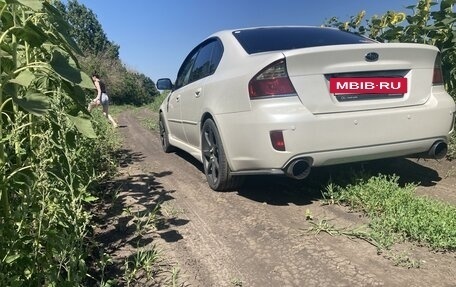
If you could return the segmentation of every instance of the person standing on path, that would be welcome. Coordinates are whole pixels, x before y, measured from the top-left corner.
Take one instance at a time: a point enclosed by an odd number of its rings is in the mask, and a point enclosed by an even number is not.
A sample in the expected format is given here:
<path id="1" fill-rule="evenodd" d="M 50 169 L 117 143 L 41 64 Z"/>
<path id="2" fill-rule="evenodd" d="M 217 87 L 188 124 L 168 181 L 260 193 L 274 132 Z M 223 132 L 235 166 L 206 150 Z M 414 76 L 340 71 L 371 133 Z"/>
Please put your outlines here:
<path id="1" fill-rule="evenodd" d="M 99 76 L 97 73 L 93 73 L 92 76 L 92 81 L 93 81 L 97 91 L 97 95 L 95 99 L 94 99 L 89 103 L 88 110 L 91 113 L 92 109 L 100 105 L 101 104 L 102 105 L 103 113 L 108 119 L 111 123 L 114 128 L 118 128 L 118 125 L 111 115 L 109 113 L 109 98 L 106 91 L 106 86 L 103 81 L 101 81 Z"/>

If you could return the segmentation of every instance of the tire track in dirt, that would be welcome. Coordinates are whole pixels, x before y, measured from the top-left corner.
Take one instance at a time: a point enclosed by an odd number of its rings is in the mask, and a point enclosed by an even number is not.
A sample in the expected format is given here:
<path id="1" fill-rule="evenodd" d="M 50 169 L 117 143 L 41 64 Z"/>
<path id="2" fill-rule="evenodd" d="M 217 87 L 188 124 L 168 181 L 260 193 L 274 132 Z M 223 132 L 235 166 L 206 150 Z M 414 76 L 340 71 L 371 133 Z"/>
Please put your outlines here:
<path id="1" fill-rule="evenodd" d="M 179 227 L 178 234 L 186 240 L 175 241 L 171 239 L 169 244 L 166 239 L 162 242 L 167 255 L 172 254 L 178 261 L 190 286 L 225 286 L 219 284 L 224 281 L 229 287 L 232 279 L 238 277 L 241 273 L 236 271 L 236 264 L 230 264 L 231 268 L 224 268 L 231 260 L 229 253 L 210 229 L 206 222 L 197 211 L 202 209 L 210 211 L 209 200 L 200 202 L 205 206 L 195 208 L 188 199 L 189 194 L 184 193 L 180 194 L 173 193 L 174 200 L 172 209 L 179 211 L 179 219 L 188 220 L 187 224 Z M 206 183 L 200 175 L 198 179 L 198 172 L 192 164 L 183 160 L 175 155 L 163 153 L 156 135 L 143 128 L 133 115 L 125 113 L 120 116 L 119 121 L 126 126 L 124 136 L 130 142 L 134 142 L 134 150 L 144 155 L 144 160 L 140 164 L 145 172 L 165 171 L 171 175 L 159 179 L 167 191 L 175 190 L 179 192 L 193 191 L 207 188 Z M 183 167 L 182 171 L 175 167 Z"/>
<path id="2" fill-rule="evenodd" d="M 173 191 L 173 199 L 167 203 L 172 211 L 167 215 L 186 220 L 187 224 L 171 227 L 178 236 L 172 240 L 164 236 L 161 242 L 166 254 L 178 261 L 189 286 L 241 286 L 287 286 L 456 286 L 451 270 L 456 266 L 454 255 L 440 256 L 433 255 L 428 258 L 438 265 L 428 269 L 409 269 L 393 266 L 391 261 L 377 255 L 375 247 L 363 241 L 321 233 L 314 237 L 304 231 L 313 226 L 306 218 L 306 210 L 311 210 L 315 223 L 320 219 L 331 219 L 340 226 L 354 226 L 363 222 L 362 218 L 337 206 L 322 206 L 313 186 L 308 193 L 291 193 L 292 184 L 286 180 L 260 177 L 237 192 L 216 193 L 208 188 L 200 164 L 184 153 L 166 154 L 162 152 L 157 135 L 141 126 L 138 119 L 156 116 L 144 110 L 139 113 L 124 112 L 119 117 L 119 123 L 125 127 L 120 130 L 125 140 L 125 147 L 143 155 L 143 160 L 138 163 L 145 173 L 162 173 L 167 175 L 155 179 L 168 191 Z M 167 229 L 159 232 L 166 235 Z M 440 259 L 444 264 L 437 264 Z"/>

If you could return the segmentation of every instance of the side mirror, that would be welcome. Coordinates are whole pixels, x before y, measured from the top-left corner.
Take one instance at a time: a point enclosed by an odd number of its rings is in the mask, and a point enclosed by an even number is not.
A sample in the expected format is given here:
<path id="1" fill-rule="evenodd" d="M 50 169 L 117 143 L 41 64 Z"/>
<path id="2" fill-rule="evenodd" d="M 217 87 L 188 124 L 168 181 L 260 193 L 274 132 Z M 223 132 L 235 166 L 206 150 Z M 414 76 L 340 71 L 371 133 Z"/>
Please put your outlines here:
<path id="1" fill-rule="evenodd" d="M 171 90 L 173 89 L 173 85 L 170 79 L 168 78 L 162 78 L 157 80 L 156 85 L 157 89 L 162 90 Z"/>

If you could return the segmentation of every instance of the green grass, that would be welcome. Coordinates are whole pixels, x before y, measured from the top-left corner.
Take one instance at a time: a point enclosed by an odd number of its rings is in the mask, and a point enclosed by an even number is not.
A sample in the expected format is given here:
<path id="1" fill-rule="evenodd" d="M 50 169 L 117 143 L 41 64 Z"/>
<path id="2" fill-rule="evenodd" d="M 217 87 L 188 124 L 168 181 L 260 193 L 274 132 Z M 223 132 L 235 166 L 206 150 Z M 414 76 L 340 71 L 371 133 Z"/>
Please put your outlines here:
<path id="1" fill-rule="evenodd" d="M 163 91 L 159 96 L 155 97 L 153 102 L 147 106 L 153 111 L 156 112 L 158 112 L 161 104 L 166 97 L 169 93 L 169 91 Z"/>
<path id="2" fill-rule="evenodd" d="M 166 97 L 168 94 L 168 92 L 162 92 L 159 96 L 155 97 L 153 102 L 145 106 L 145 107 L 153 112 L 158 113 L 161 105 L 163 101 Z M 158 131 L 158 117 L 156 118 L 155 117 L 151 118 L 139 119 L 142 125 L 148 129 Z"/>
<path id="3" fill-rule="evenodd" d="M 447 155 L 447 159 L 451 160 L 456 159 L 456 132 L 453 132 L 450 138 L 448 151 Z"/>
<path id="4" fill-rule="evenodd" d="M 380 245 L 387 248 L 399 240 L 405 239 L 425 245 L 438 250 L 456 250 L 456 207 L 439 201 L 415 195 L 416 185 L 408 185 L 402 188 L 398 183 L 398 176 L 377 175 L 366 179 L 362 179 L 345 187 L 336 186 L 332 184 L 329 185 L 323 195 L 328 202 L 346 204 L 355 210 L 366 213 L 371 220 L 369 237 Z"/>
<path id="5" fill-rule="evenodd" d="M 112 116 L 116 117 L 117 116 L 124 111 L 133 109 L 137 109 L 138 107 L 131 105 L 110 105 L 109 108 L 109 112 Z"/>
<path id="6" fill-rule="evenodd" d="M 167 96 L 168 92 L 164 92 L 157 96 L 152 103 L 138 107 L 139 106 L 125 105 L 110 105 L 110 112 L 115 118 L 122 112 L 127 110 L 148 109 L 153 112 L 158 113 L 160 106 L 162 102 Z M 140 118 L 138 119 L 143 126 L 150 130 L 158 130 L 158 122 L 156 118 Z"/>

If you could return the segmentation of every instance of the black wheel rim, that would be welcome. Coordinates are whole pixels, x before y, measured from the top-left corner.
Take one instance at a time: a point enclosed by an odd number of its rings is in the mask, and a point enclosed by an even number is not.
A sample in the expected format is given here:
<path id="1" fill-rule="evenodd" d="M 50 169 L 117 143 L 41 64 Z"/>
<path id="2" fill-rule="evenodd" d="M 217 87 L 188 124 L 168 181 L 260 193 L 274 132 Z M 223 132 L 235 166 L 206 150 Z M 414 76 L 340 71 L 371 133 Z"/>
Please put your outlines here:
<path id="1" fill-rule="evenodd" d="M 216 184 L 219 178 L 219 167 L 220 169 L 219 160 L 219 149 L 217 140 L 214 133 L 213 129 L 209 128 L 204 131 L 204 146 L 203 150 L 204 166 L 205 172 L 209 180 L 214 184 Z"/>

